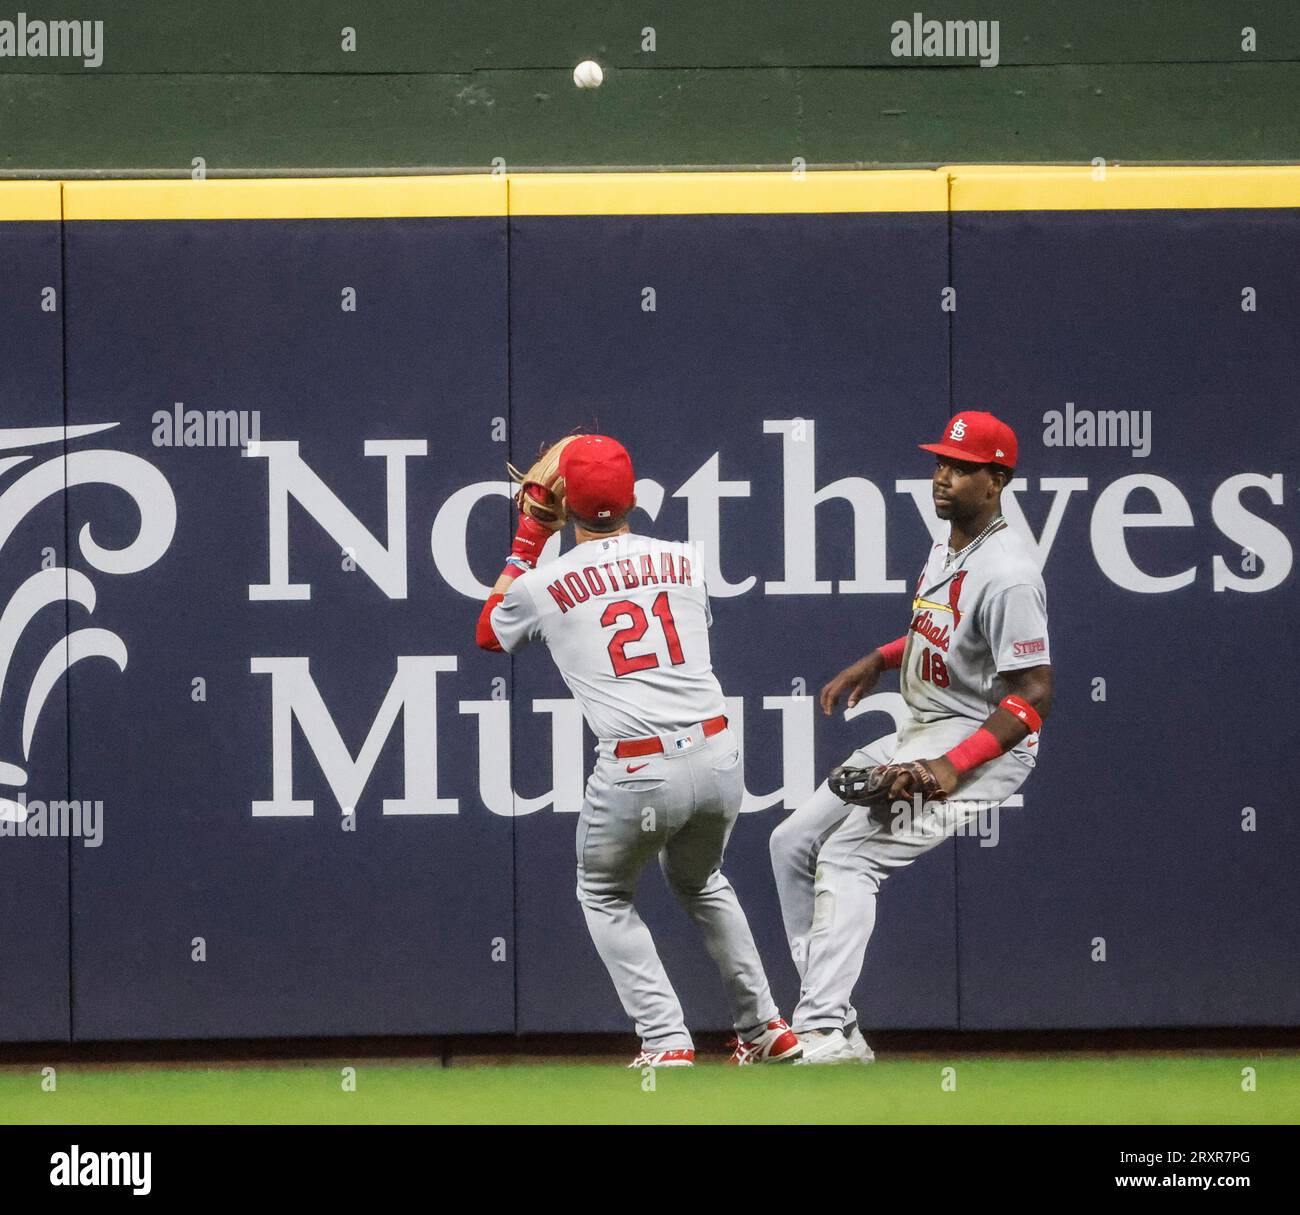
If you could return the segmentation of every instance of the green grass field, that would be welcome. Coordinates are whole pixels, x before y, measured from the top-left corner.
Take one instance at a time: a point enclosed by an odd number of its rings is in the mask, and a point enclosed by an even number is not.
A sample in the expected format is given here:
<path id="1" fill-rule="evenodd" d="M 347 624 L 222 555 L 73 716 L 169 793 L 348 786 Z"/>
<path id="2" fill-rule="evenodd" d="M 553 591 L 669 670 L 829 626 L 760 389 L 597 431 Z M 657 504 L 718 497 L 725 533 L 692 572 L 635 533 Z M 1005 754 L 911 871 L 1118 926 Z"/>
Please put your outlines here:
<path id="1" fill-rule="evenodd" d="M 1300 1120 L 1300 1056 L 1279 1054 L 1193 1055 L 1130 1055 L 1021 1058 L 984 1056 L 912 1057 L 828 1068 L 760 1067 L 736 1070 L 717 1064 L 653 1073 L 653 1082 L 616 1064 L 552 1063 L 441 1067 L 437 1063 L 339 1060 L 330 1063 L 196 1066 L 64 1065 L 57 1068 L 55 1092 L 42 1091 L 42 1069 L 36 1064 L 0 1068 L 0 1122 L 60 1124 L 131 1123 L 732 1123 L 1294 1123 Z M 1243 1091 L 1243 1068 L 1255 1071 L 1256 1092 Z M 943 1091 L 944 1068 L 955 1069 L 956 1091 Z M 346 1067 L 355 1067 L 355 1092 L 344 1091 Z"/>

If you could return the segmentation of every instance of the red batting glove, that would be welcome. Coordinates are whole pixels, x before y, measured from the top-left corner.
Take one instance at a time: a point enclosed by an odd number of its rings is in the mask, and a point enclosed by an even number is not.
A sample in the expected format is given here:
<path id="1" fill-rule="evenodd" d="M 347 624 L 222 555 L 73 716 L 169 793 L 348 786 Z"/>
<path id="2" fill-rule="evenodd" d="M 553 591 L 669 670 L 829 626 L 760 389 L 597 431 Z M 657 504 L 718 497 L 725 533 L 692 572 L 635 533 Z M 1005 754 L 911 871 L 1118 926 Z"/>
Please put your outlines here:
<path id="1" fill-rule="evenodd" d="M 518 558 L 530 568 L 535 568 L 542 549 L 553 533 L 550 529 L 528 515 L 522 513 L 511 550 L 511 556 Z"/>

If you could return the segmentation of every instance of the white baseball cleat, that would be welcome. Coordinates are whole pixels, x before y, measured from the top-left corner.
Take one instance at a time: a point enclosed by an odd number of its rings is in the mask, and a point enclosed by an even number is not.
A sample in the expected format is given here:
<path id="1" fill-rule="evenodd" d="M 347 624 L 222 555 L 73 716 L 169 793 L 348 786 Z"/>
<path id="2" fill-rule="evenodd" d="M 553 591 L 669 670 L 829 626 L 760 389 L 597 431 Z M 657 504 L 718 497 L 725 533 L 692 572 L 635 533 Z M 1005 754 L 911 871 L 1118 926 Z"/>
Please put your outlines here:
<path id="1" fill-rule="evenodd" d="M 752 1039 L 741 1042 L 737 1036 L 728 1043 L 732 1051 L 728 1063 L 741 1066 L 768 1062 L 791 1061 L 797 1058 L 801 1050 L 799 1040 L 783 1018 L 776 1018 L 768 1023 L 764 1030 Z"/>
<path id="2" fill-rule="evenodd" d="M 629 1069 L 680 1067 L 693 1067 L 695 1053 L 693 1049 L 674 1049 L 658 1051 L 651 1051 L 643 1048 L 628 1066 Z"/>
<path id="3" fill-rule="evenodd" d="M 860 1063 L 867 1064 L 874 1062 L 875 1058 L 874 1053 L 867 1043 L 858 1025 L 854 1023 L 845 1029 L 845 1036 L 848 1046 L 855 1052 L 855 1056 Z"/>
<path id="4" fill-rule="evenodd" d="M 846 1038 L 842 1029 L 812 1030 L 798 1034 L 803 1056 L 794 1062 L 796 1066 L 801 1065 L 836 1064 L 856 1061 L 860 1057 Z"/>

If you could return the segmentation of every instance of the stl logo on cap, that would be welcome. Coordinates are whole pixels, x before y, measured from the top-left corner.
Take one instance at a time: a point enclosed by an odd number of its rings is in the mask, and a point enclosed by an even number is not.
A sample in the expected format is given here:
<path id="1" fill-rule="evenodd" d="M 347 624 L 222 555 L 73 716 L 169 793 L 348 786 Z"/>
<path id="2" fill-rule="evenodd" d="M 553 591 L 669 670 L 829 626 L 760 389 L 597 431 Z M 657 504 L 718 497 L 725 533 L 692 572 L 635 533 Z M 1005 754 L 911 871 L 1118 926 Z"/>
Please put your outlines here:
<path id="1" fill-rule="evenodd" d="M 982 411 L 967 410 L 950 418 L 943 440 L 938 443 L 918 445 L 923 449 L 954 460 L 977 464 L 997 463 L 1014 470 L 1018 454 L 1018 444 L 1013 428 L 990 413 Z"/>

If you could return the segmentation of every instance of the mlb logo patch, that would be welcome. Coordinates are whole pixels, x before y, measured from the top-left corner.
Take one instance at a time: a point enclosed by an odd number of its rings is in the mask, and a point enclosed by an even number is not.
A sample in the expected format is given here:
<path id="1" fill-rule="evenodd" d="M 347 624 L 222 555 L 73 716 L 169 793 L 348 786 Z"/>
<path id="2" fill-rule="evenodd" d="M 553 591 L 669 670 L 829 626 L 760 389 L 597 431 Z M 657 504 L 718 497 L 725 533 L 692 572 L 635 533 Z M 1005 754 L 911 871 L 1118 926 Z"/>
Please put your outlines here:
<path id="1" fill-rule="evenodd" d="M 1045 649 L 1045 638 L 1038 638 L 1026 641 L 1018 641 L 1013 644 L 1013 652 L 1016 657 L 1021 657 L 1043 653 Z"/>
<path id="2" fill-rule="evenodd" d="M 687 737 L 677 739 L 675 742 L 677 749 L 684 749 L 693 744 L 693 736 L 685 736 Z"/>

